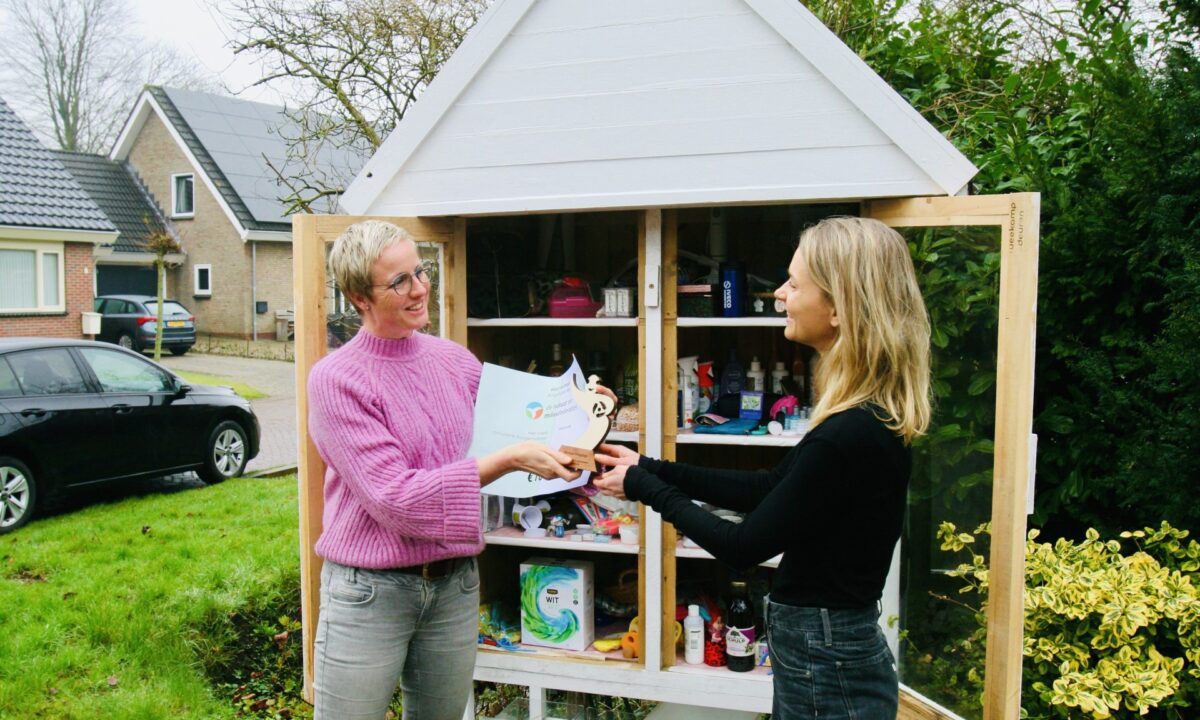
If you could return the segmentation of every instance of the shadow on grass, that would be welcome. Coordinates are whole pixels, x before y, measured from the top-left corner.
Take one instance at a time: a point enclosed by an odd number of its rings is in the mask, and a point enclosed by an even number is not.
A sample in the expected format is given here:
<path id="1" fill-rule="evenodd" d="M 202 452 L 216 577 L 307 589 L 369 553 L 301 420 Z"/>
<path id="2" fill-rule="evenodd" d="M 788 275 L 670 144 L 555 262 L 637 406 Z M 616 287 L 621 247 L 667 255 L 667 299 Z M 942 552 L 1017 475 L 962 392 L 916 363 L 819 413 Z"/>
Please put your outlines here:
<path id="1" fill-rule="evenodd" d="M 91 487 L 79 488 L 52 499 L 45 507 L 40 508 L 31 522 L 35 523 L 42 519 L 71 514 L 94 506 L 117 503 L 128 499 L 156 495 L 163 495 L 207 487 L 193 471 L 160 477 L 108 482 Z"/>

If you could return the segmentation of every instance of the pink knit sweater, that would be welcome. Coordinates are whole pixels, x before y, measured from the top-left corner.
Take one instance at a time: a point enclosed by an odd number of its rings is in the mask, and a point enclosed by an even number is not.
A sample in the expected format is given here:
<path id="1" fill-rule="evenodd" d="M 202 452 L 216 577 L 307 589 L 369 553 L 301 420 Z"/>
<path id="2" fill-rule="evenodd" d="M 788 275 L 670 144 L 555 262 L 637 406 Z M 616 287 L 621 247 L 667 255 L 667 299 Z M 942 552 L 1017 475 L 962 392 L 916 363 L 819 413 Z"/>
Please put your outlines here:
<path id="1" fill-rule="evenodd" d="M 390 568 L 408 566 L 440 559 L 478 554 L 483 546 L 480 518 L 480 483 L 477 461 L 465 456 L 472 438 L 473 408 L 481 373 L 481 364 L 468 350 L 447 340 L 417 333 L 402 340 L 380 339 L 361 329 L 349 343 L 317 362 L 308 379 L 309 433 L 328 468 L 325 475 L 323 531 L 315 546 L 319 556 L 342 564 L 365 568 Z"/>

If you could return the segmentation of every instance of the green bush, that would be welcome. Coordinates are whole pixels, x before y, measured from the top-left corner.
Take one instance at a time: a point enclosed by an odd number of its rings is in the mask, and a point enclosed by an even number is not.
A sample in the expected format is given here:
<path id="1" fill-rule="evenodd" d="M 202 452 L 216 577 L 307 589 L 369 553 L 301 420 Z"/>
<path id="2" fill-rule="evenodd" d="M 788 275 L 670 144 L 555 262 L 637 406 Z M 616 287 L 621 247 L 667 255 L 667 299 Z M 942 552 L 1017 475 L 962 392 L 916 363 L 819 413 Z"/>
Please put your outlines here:
<path id="1" fill-rule="evenodd" d="M 1023 697 L 1022 717 L 1031 718 L 1174 718 L 1195 717 L 1190 709 L 1200 697 L 1200 552 L 1200 543 L 1185 540 L 1189 533 L 1163 522 L 1159 528 L 1120 533 L 1133 547 L 1126 552 L 1119 540 L 1101 540 L 1099 533 L 1090 528 L 1081 543 L 1066 539 L 1037 544 L 1038 530 L 1031 531 L 1026 544 Z M 985 524 L 972 533 L 960 532 L 952 523 L 941 523 L 938 534 L 942 549 L 968 556 L 950 575 L 965 581 L 959 592 L 983 601 L 975 615 L 977 625 L 967 640 L 946 646 L 939 682 L 968 689 L 975 699 L 981 700 L 988 570 L 985 557 L 975 551 L 978 536 L 990 532 Z"/>

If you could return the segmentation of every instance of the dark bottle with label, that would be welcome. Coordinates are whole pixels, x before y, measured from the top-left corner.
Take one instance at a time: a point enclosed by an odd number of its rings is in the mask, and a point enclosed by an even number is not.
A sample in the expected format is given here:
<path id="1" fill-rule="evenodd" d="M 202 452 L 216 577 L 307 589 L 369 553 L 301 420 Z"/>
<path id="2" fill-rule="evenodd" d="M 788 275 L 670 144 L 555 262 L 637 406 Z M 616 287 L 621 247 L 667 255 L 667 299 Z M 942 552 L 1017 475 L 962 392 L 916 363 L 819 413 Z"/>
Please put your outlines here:
<path id="1" fill-rule="evenodd" d="M 747 584 L 743 581 L 732 581 L 731 586 L 731 598 L 727 618 L 726 641 L 726 654 L 728 669 L 737 672 L 747 672 L 753 670 L 755 663 L 755 644 L 756 636 L 753 611 L 749 601 Z"/>

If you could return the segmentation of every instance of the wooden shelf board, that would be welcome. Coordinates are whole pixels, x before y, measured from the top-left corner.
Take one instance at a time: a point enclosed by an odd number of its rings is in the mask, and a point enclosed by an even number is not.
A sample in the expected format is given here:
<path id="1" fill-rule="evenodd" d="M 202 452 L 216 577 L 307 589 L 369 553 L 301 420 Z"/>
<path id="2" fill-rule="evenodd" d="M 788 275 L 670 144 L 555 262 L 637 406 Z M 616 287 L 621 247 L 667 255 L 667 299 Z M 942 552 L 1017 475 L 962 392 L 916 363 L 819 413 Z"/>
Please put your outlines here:
<path id="1" fill-rule="evenodd" d="M 786 327 L 786 316 L 748 316 L 735 318 L 717 317 L 677 317 L 677 327 L 681 328 L 698 327 Z"/>
<path id="2" fill-rule="evenodd" d="M 722 445 L 751 446 L 782 447 L 791 447 L 797 444 L 804 436 L 805 432 L 803 429 L 799 435 L 727 435 L 696 433 L 691 430 L 681 429 L 676 431 L 675 440 L 677 444 Z"/>
<path id="3" fill-rule="evenodd" d="M 604 543 L 577 541 L 570 540 L 574 530 L 568 530 L 563 538 L 550 536 L 535 538 L 526 537 L 522 531 L 512 527 L 502 527 L 484 534 L 486 544 L 527 547 L 568 551 L 625 554 L 636 555 L 641 547 L 636 544 L 627 544 L 616 540 Z"/>
<path id="4" fill-rule="evenodd" d="M 620 327 L 637 328 L 638 318 L 568 318 L 528 317 L 526 318 L 467 318 L 467 326 L 484 328 L 491 327 Z"/>
<path id="5" fill-rule="evenodd" d="M 709 552 L 699 547 L 685 545 L 682 540 L 676 542 L 675 554 L 676 558 L 693 559 L 704 559 L 711 560 L 715 559 Z M 783 554 L 781 554 L 762 562 L 759 566 L 771 568 L 777 568 Z"/>

